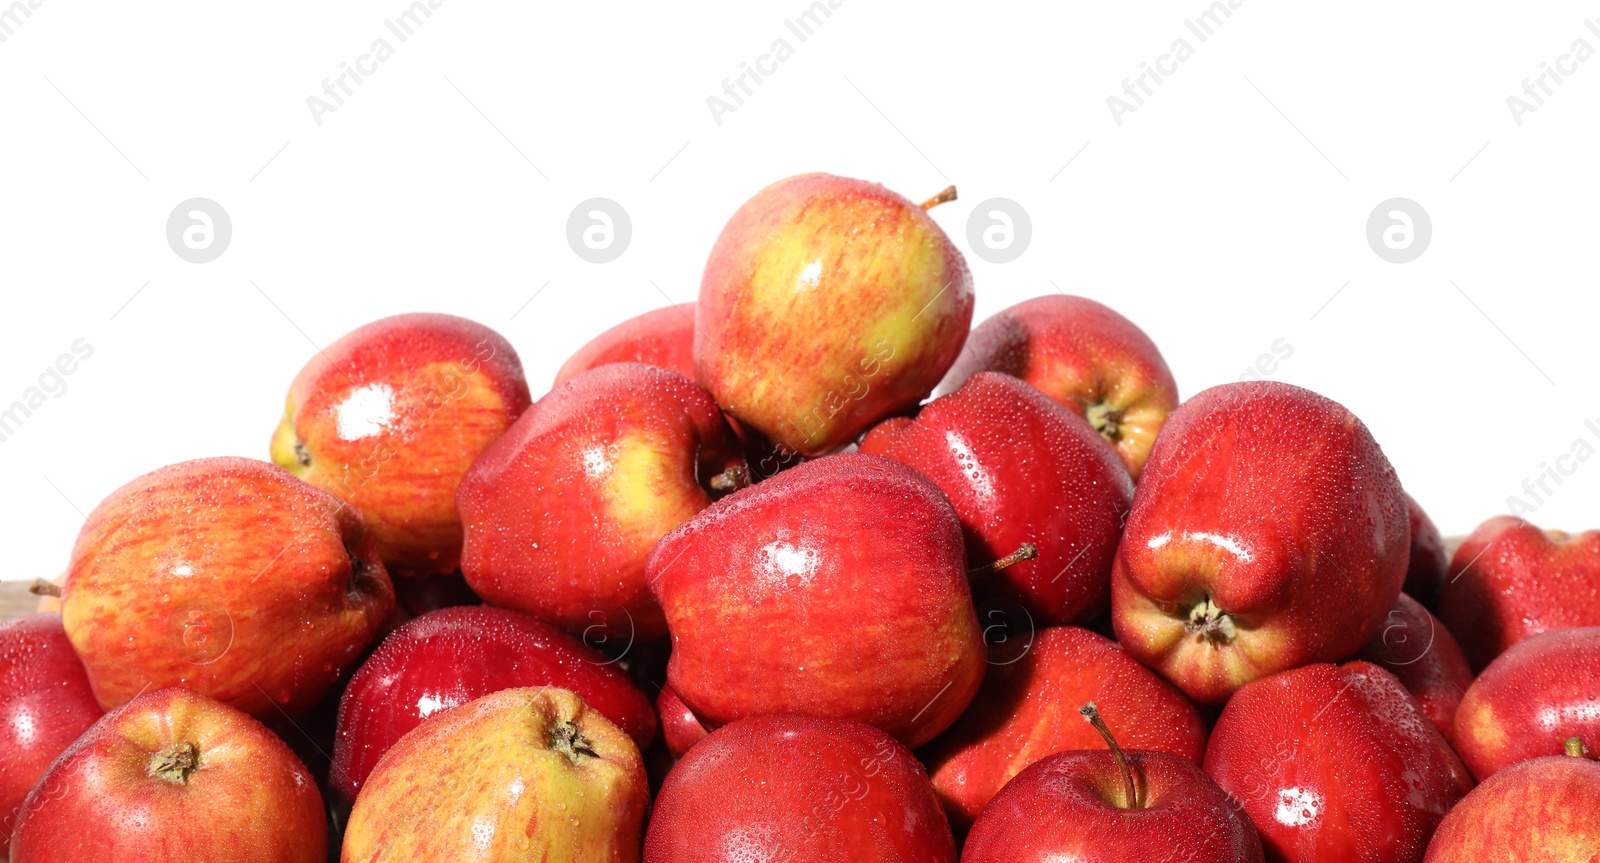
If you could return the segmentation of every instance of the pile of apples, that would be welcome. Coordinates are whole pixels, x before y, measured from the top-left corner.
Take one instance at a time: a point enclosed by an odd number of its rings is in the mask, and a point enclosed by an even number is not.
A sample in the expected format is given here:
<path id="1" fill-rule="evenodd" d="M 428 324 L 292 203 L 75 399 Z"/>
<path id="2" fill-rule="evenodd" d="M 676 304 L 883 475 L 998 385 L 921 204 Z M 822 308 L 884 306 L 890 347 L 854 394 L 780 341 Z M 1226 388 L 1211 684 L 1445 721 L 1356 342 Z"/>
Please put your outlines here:
<path id="1" fill-rule="evenodd" d="M 1451 557 L 1364 424 L 1340 404 L 1303 388 L 1263 381 L 1221 384 L 1181 402 L 1165 360 L 1136 325 L 1092 300 L 1057 294 L 1024 301 L 972 329 L 973 283 L 963 257 L 926 211 L 954 189 L 918 205 L 876 184 L 815 173 L 776 182 L 739 208 L 713 247 L 697 301 L 623 322 L 578 351 L 535 403 L 512 345 L 485 326 L 443 314 L 408 314 L 363 326 L 317 354 L 293 381 L 268 461 L 213 457 L 160 468 L 118 489 L 87 517 L 60 585 L 40 584 L 50 611 L 0 625 L 0 810 L 11 863 L 530 861 L 1192 861 L 1597 861 L 1600 842 L 1600 530 L 1569 537 L 1506 516 L 1489 519 Z"/>

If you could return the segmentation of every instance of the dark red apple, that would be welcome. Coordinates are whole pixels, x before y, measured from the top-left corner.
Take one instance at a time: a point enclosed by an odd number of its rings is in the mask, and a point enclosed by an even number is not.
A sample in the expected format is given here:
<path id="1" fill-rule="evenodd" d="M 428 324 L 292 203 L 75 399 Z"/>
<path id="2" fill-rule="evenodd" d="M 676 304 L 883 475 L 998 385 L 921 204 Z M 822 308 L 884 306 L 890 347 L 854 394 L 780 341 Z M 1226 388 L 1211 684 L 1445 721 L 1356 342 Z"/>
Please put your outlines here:
<path id="1" fill-rule="evenodd" d="M 776 715 L 745 718 L 719 729 L 686 753 L 668 776 L 657 798 L 645 844 L 644 863 L 733 863 L 737 861 L 814 861 L 818 863 L 954 863 L 957 857 L 952 836 L 921 764 L 890 736 L 868 725 L 841 720 Z"/>
<path id="2" fill-rule="evenodd" d="M 1387 670 L 1359 660 L 1344 665 L 1313 664 L 1248 683 L 1231 697 L 1211 733 L 1204 770 L 1243 807 L 1259 831 L 1269 859 L 1311 863 L 1416 863 L 1442 816 L 1473 786 L 1469 773 L 1414 699 Z"/>
<path id="3" fill-rule="evenodd" d="M 1411 536 L 1410 557 L 1403 591 L 1414 598 L 1429 610 L 1437 610 L 1450 563 L 1450 557 L 1443 539 L 1436 526 L 1413 497 L 1407 494 Z"/>
<path id="4" fill-rule="evenodd" d="M 1004 598 L 1018 601 L 1041 625 L 1080 622 L 1104 611 L 1109 600 L 1109 573 L 1134 487 L 1115 451 L 1081 418 L 1027 384 L 1007 375 L 986 372 L 973 375 L 957 390 L 926 405 L 913 420 L 891 420 L 872 430 L 861 443 L 860 452 L 884 455 L 910 465 L 934 481 L 950 499 L 962 523 L 969 567 L 977 567 L 999 560 L 1029 542 L 1037 549 L 1037 559 L 1020 562 L 973 581 L 974 599 Z"/>
<path id="5" fill-rule="evenodd" d="M 1488 666 L 1466 692 L 1455 719 L 1455 748 L 1480 782 L 1514 764 L 1541 756 L 1563 754 L 1568 740 L 1577 739 L 1586 752 L 1600 756 L 1600 627 L 1550 630 L 1519 641 Z"/>
<path id="6" fill-rule="evenodd" d="M 18 810 L 25 797 L 54 760 L 102 715 L 84 670 L 67 637 L 59 614 L 39 613 L 0 623 L 0 857 L 6 853 Z"/>
<path id="7" fill-rule="evenodd" d="M 681 700 L 668 683 L 663 687 L 656 700 L 656 706 L 660 719 L 662 737 L 672 755 L 679 758 L 695 744 L 706 737 L 708 732 L 700 720 Z"/>
<path id="8" fill-rule="evenodd" d="M 1440 606 L 1439 617 L 1456 636 L 1474 669 L 1481 671 L 1500 653 L 1524 638 L 1550 629 L 1599 626 L 1600 624 L 1600 529 L 1573 535 L 1558 531 L 1543 531 L 1518 517 L 1498 516 L 1485 521 L 1468 536 L 1454 556 Z"/>
<path id="9" fill-rule="evenodd" d="M 1418 601 L 1403 592 L 1380 628 L 1374 632 L 1356 658 L 1377 664 L 1390 671 L 1419 702 L 1434 724 L 1448 740 L 1453 739 L 1453 723 L 1457 708 L 1473 679 L 1472 671 L 1462 651 L 1449 631 Z"/>
<path id="10" fill-rule="evenodd" d="M 940 394 L 953 392 L 972 375 L 987 370 L 1017 376 L 1085 418 L 1114 447 L 1132 476 L 1137 479 L 1167 416 L 1179 405 L 1178 391 L 1170 370 L 1152 340 L 1136 325 L 1108 307 L 1087 298 L 1059 294 L 1037 297 L 999 312 L 974 329 L 961 354 L 938 388 Z"/>
<path id="11" fill-rule="evenodd" d="M 1382 622 L 1401 591 L 1409 555 L 1409 513 L 1397 475 L 1364 425 L 1344 407 L 1311 391 L 1274 381 L 1220 385 L 1198 394 L 1171 415 L 1151 454 L 1136 493 L 1112 574 L 1113 623 L 1119 641 L 1136 658 L 1159 671 L 1197 701 L 1219 703 L 1250 680 L 1309 663 L 1341 660 L 1355 653 Z"/>
<path id="12" fill-rule="evenodd" d="M 805 463 L 715 503 L 661 540 L 650 555 L 649 583 L 665 612 L 674 641 L 667 677 L 682 701 L 713 728 L 753 714 L 797 713 L 866 722 L 886 730 L 909 746 L 922 745 L 949 726 L 970 702 L 984 674 L 984 645 L 968 586 L 960 524 L 947 499 L 931 481 L 901 463 L 878 456 L 850 452 Z"/>
<path id="13" fill-rule="evenodd" d="M 603 365 L 627 362 L 642 363 L 673 371 L 692 379 L 694 375 L 693 355 L 695 303 L 686 303 L 654 310 L 630 319 L 602 333 L 583 346 L 566 361 L 557 373 L 553 386 L 557 386 L 586 371 Z"/>
<path id="14" fill-rule="evenodd" d="M 328 835 L 321 798 L 310 775 L 281 740 L 248 715 L 206 696 L 179 686 L 144 694 L 105 715 L 59 757 L 26 798 L 12 841 L 10 863 L 175 863 L 180 860 L 213 863 L 325 863 Z"/>
<path id="15" fill-rule="evenodd" d="M 1563 755 L 1535 758 L 1500 771 L 1473 790 L 1443 818 L 1429 846 L 1423 863 L 1591 863 L 1600 858 L 1600 764 L 1587 759 Z"/>
<path id="16" fill-rule="evenodd" d="M 1197 709 L 1176 688 L 1134 660 L 1113 641 L 1078 627 L 1049 627 L 1032 634 L 1024 650 L 1008 642 L 991 649 L 990 666 L 976 698 L 956 724 L 926 747 L 921 754 L 957 834 L 964 833 L 998 790 L 1029 765 L 1059 751 L 1104 749 L 1106 745 L 1093 727 L 1080 719 L 1079 708 L 1087 701 L 1095 702 L 1119 741 L 1139 750 L 1166 752 L 1198 764 L 1204 753 L 1207 729 Z"/>
<path id="17" fill-rule="evenodd" d="M 665 635 L 665 621 L 645 582 L 644 563 L 660 537 L 747 480 L 748 470 L 738 444 L 709 395 L 681 375 L 643 364 L 625 363 L 598 367 L 557 387 L 521 416 L 509 432 L 485 450 L 462 480 L 458 502 L 466 530 L 462 569 L 471 588 L 491 604 L 529 612 L 579 636 L 600 626 L 641 640 Z"/>
<path id="18" fill-rule="evenodd" d="M 1057 753 L 1032 764 L 1002 788 L 978 818 L 966 840 L 961 863 L 1047 863 L 1073 861 L 1128 863 L 1183 860 L 1192 863 L 1258 863 L 1263 860 L 1262 844 L 1255 829 L 1233 801 L 1192 762 L 1169 753 L 1133 750 L 1122 752 L 1107 728 L 1104 735 L 1112 751 L 1075 750 Z M 1092 702 L 1083 708 L 1099 724 Z"/>

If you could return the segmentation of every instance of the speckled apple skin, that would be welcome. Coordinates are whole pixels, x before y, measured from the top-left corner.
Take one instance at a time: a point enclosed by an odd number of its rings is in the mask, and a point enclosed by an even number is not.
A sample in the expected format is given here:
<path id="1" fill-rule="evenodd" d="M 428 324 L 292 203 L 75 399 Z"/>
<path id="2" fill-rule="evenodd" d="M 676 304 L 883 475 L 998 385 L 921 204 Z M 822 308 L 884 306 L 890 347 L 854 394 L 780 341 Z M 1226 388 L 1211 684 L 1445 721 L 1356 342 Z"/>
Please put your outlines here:
<path id="1" fill-rule="evenodd" d="M 957 390 L 926 405 L 914 420 L 888 421 L 863 438 L 859 451 L 888 456 L 911 466 L 934 481 L 949 498 L 962 523 L 969 567 L 991 563 L 1032 542 L 1039 556 L 973 580 L 975 601 L 1000 598 L 1018 601 L 1040 626 L 1081 622 L 1104 613 L 1109 601 L 1109 574 L 1134 486 L 1112 448 L 1081 418 L 1019 379 L 996 373 L 978 373 Z"/>
<path id="2" fill-rule="evenodd" d="M 795 453 L 810 457 L 830 452 L 851 442 L 878 420 L 916 406 L 933 389 L 962 348 L 970 326 L 974 299 L 971 275 L 960 252 L 931 217 L 912 202 L 876 183 L 816 173 L 794 176 L 768 186 L 740 207 L 723 229 L 705 266 L 696 312 L 695 362 L 698 380 L 728 413 Z"/>
<path id="3" fill-rule="evenodd" d="M 1481 671 L 1497 656 L 1522 639 L 1551 629 L 1600 626 L 1600 529 L 1572 535 L 1557 532 L 1555 538 L 1522 519 L 1511 516 L 1496 516 L 1479 525 L 1456 551 L 1441 601 L 1439 617 L 1456 636 L 1473 667 Z"/>
<path id="4" fill-rule="evenodd" d="M 75 544 L 63 593 L 63 622 L 102 706 L 109 709 L 151 689 L 177 685 L 200 691 L 272 724 L 307 711 L 374 639 L 395 606 L 394 593 L 371 534 L 359 513 L 334 495 L 303 482 L 276 466 L 251 459 L 224 457 L 183 462 L 153 471 L 110 494 L 88 517 Z"/>
<path id="5" fill-rule="evenodd" d="M 1457 709 L 1473 680 L 1472 670 L 1454 637 L 1427 609 L 1409 595 L 1402 593 L 1380 627 L 1375 630 L 1356 657 L 1381 666 L 1393 674 L 1418 701 L 1434 724 L 1448 740 L 1453 740 L 1453 724 Z"/>
<path id="6" fill-rule="evenodd" d="M 1562 754 L 1564 741 L 1577 737 L 1589 753 L 1600 756 L 1600 647 L 1600 626 L 1546 631 L 1518 642 L 1489 665 L 1466 692 L 1455 718 L 1455 742 L 1458 753 L 1480 782 L 1516 763 L 1541 756 Z"/>
<path id="7" fill-rule="evenodd" d="M 463 532 L 455 505 L 456 486 L 477 454 L 506 431 L 531 401 L 517 352 L 500 334 L 480 324 L 451 315 L 420 313 L 389 317 L 358 328 L 315 354 L 291 383 L 283 419 L 270 445 L 273 461 L 314 485 L 344 498 L 365 516 L 382 556 L 395 578 L 455 571 L 459 562 Z"/>
<path id="8" fill-rule="evenodd" d="M 1137 479 L 1166 418 L 1180 404 L 1176 382 L 1155 344 L 1140 328 L 1112 309 L 1087 298 L 1055 294 L 1030 299 L 995 314 L 973 330 L 961 354 L 937 389 L 938 394 L 952 393 L 974 374 L 986 371 L 1005 373 L 1022 379 L 1083 417 L 1095 410 L 1111 409 L 1120 413 L 1117 433 L 1108 437 L 1131 476 Z"/>
<path id="9" fill-rule="evenodd" d="M 466 533 L 462 570 L 470 586 L 490 604 L 523 610 L 579 635 L 603 633 L 621 643 L 665 635 L 666 622 L 645 581 L 645 562 L 657 540 L 713 502 L 710 479 L 730 467 L 747 468 L 741 449 L 710 396 L 682 375 L 636 362 L 594 368 L 550 391 L 479 457 L 462 481 L 458 501 Z"/>
<path id="10" fill-rule="evenodd" d="M 904 464 L 878 456 L 850 452 L 810 461 L 720 501 L 662 539 L 650 557 L 650 586 L 664 607 L 674 642 L 667 677 L 680 698 L 712 728 L 752 714 L 796 713 L 867 722 L 915 748 L 948 727 L 971 700 L 985 668 L 984 644 L 967 583 L 960 526 L 952 507 L 934 484 Z"/>
<path id="11" fill-rule="evenodd" d="M 434 716 L 403 737 L 380 761 L 357 800 L 345 833 L 341 863 L 517 863 L 536 860 L 546 863 L 634 863 L 640 859 L 643 824 L 650 799 L 642 759 L 631 738 L 568 690 L 551 687 L 507 689 Z M 564 722 L 574 724 L 593 752 L 573 759 L 550 747 L 553 729 Z"/>
<path id="12" fill-rule="evenodd" d="M 1198 764 L 1203 757 L 1208 730 L 1197 709 L 1180 691 L 1134 660 L 1112 640 L 1084 629 L 1068 626 L 1044 628 L 1027 636 L 1025 653 L 1008 643 L 997 646 L 977 697 L 958 722 L 920 752 L 957 834 L 964 833 L 995 794 L 1027 766 L 1057 752 L 1108 748 L 1101 737 L 1078 711 L 1083 704 L 1093 701 L 1121 747 L 1166 752 Z"/>
<path id="13" fill-rule="evenodd" d="M 327 853 L 326 817 L 315 782 L 286 745 L 266 727 L 238 710 L 187 689 L 176 687 L 149 692 L 110 712 L 66 750 L 28 796 L 13 839 L 10 863 L 171 863 L 175 861 L 205 861 L 209 863 L 324 863 Z M 152 757 L 169 745 L 191 743 L 198 749 L 199 766 L 180 785 L 149 773 Z"/>
<path id="14" fill-rule="evenodd" d="M 645 863 L 730 863 L 748 860 L 803 861 L 807 863 L 954 863 L 957 857 L 952 836 L 921 764 L 902 746 L 878 729 L 857 722 L 782 715 L 747 718 L 719 729 L 689 751 L 666 778 L 653 811 L 644 854 Z"/>
<path id="15" fill-rule="evenodd" d="M 329 783 L 332 797 L 347 809 L 382 755 L 398 740 L 429 717 L 500 690 L 534 686 L 556 686 L 572 691 L 629 735 L 642 752 L 653 741 L 658 726 L 651 702 L 611 660 L 551 625 L 518 611 L 482 606 L 446 608 L 409 621 L 391 634 L 353 676 L 341 700 Z"/>
<path id="16" fill-rule="evenodd" d="M 1273 381 L 1221 385 L 1196 395 L 1171 415 L 1140 480 L 1112 571 L 1112 617 L 1118 641 L 1139 660 L 1159 671 L 1198 702 L 1220 703 L 1247 681 L 1312 662 L 1335 661 L 1352 656 L 1382 622 L 1401 590 L 1409 556 L 1409 514 L 1396 473 L 1364 425 L 1343 406 L 1308 390 Z M 1208 599 L 1230 619 L 1236 631 L 1229 641 L 1212 641 L 1191 626 L 1191 611 Z"/>
<path id="17" fill-rule="evenodd" d="M 1600 763 L 1562 755 L 1541 757 L 1509 767 L 1480 784 L 1444 817 L 1429 846 L 1423 863 L 1591 863 L 1600 857 Z"/>
<path id="18" fill-rule="evenodd" d="M 66 635 L 59 613 L 39 613 L 0 623 L 0 857 L 6 854 L 19 806 L 52 762 L 102 715 L 83 668 Z"/>
<path id="19" fill-rule="evenodd" d="M 625 362 L 636 362 L 671 370 L 692 379 L 694 375 L 693 352 L 695 303 L 685 303 L 654 310 L 627 320 L 603 332 L 577 350 L 558 371 L 552 386 L 557 386 L 586 371 L 604 365 Z"/>
<path id="20" fill-rule="evenodd" d="M 1420 859 L 1431 835 L 1445 813 L 1473 787 L 1470 775 L 1416 701 L 1389 672 L 1369 663 L 1356 661 L 1340 666 L 1325 663 L 1305 666 L 1247 684 L 1231 698 L 1214 727 L 1206 752 L 1205 771 L 1243 807 L 1259 830 L 1268 859 L 1299 863 L 1414 863 Z"/>
<path id="21" fill-rule="evenodd" d="M 1407 496 L 1411 533 L 1410 557 L 1403 590 L 1431 612 L 1438 609 L 1450 561 L 1448 551 L 1439 530 L 1417 501 L 1408 492 Z"/>
<path id="22" fill-rule="evenodd" d="M 694 745 L 707 736 L 708 732 L 698 717 L 683 703 L 669 683 L 663 686 L 655 702 L 661 725 L 662 737 L 670 753 L 675 757 L 681 757 Z"/>
<path id="23" fill-rule="evenodd" d="M 1234 802 L 1192 762 L 1165 752 L 1126 750 L 1145 808 L 1128 808 L 1123 776 L 1109 751 L 1063 751 L 1032 764 L 1001 790 L 979 818 L 966 839 L 961 863 L 1050 863 L 1082 860 L 1097 863 L 1167 863 L 1261 863 L 1264 851 L 1256 830 Z"/>

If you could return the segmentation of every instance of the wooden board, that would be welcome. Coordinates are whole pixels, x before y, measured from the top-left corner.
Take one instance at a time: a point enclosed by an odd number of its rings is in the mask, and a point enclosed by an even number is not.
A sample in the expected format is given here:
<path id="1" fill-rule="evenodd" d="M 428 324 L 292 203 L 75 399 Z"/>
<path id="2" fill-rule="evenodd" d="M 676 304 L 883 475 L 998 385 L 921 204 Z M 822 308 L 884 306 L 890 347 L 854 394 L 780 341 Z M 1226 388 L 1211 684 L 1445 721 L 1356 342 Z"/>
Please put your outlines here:
<path id="1" fill-rule="evenodd" d="M 0 620 L 5 620 L 21 616 L 32 612 L 36 609 L 38 598 L 27 591 L 33 582 L 7 582 L 0 582 Z"/>

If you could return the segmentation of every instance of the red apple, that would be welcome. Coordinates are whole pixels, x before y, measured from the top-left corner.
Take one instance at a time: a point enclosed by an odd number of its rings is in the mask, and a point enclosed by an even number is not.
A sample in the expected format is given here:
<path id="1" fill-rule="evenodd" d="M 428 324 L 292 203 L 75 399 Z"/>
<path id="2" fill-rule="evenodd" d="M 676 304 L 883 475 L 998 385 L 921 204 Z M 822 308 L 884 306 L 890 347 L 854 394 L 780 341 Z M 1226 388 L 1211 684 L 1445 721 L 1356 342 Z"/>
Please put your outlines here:
<path id="1" fill-rule="evenodd" d="M 463 532 L 455 504 L 456 486 L 476 455 L 508 429 L 531 400 L 518 355 L 500 334 L 472 321 L 443 314 L 407 314 L 384 319 L 356 329 L 312 357 L 290 386 L 285 415 L 271 442 L 272 460 L 301 478 L 350 502 L 367 520 L 384 562 L 396 576 L 424 575 L 457 569 Z"/>
<path id="2" fill-rule="evenodd" d="M 603 365 L 627 362 L 637 362 L 673 371 L 691 379 L 694 375 L 693 355 L 695 303 L 686 303 L 654 310 L 630 319 L 604 332 L 583 346 L 566 361 L 557 373 L 553 386 L 557 386 L 586 371 Z"/>
<path id="3" fill-rule="evenodd" d="M 333 798 L 348 807 L 380 758 L 405 734 L 433 715 L 503 689 L 534 686 L 555 686 L 570 690 L 628 734 L 642 751 L 656 734 L 656 718 L 650 702 L 610 660 L 550 625 L 519 612 L 482 606 L 462 606 L 436 611 L 410 621 L 391 635 L 357 671 L 341 702 L 330 785 Z"/>
<path id="4" fill-rule="evenodd" d="M 1462 759 L 1481 782 L 1511 765 L 1541 756 L 1563 754 L 1567 740 L 1577 740 L 1588 753 L 1600 754 L 1600 627 L 1551 630 L 1520 641 L 1492 662 L 1466 692 L 1455 719 L 1455 746 Z"/>
<path id="5" fill-rule="evenodd" d="M 1179 405 L 1178 391 L 1172 375 L 1156 346 L 1142 330 L 1112 309 L 1086 298 L 1062 294 L 1037 297 L 1003 310 L 974 328 L 962 353 L 940 385 L 939 393 L 953 392 L 971 376 L 984 370 L 1017 376 L 1085 418 L 1114 446 L 1130 474 L 1137 480 L 1166 417 Z"/>
<path id="6" fill-rule="evenodd" d="M 1480 671 L 1509 647 L 1526 637 L 1552 629 L 1600 626 L 1600 602 L 1592 601 L 1600 592 L 1600 529 L 1573 535 L 1558 531 L 1546 532 L 1519 518 L 1499 515 L 1483 523 L 1470 534 L 1455 553 L 1440 604 L 1439 617 L 1457 637 L 1473 668 Z"/>
<path id="7" fill-rule="evenodd" d="M 460 484 L 459 507 L 467 530 L 462 569 L 470 586 L 489 603 L 529 612 L 578 635 L 602 626 L 621 636 L 652 639 L 666 634 L 665 621 L 645 582 L 645 559 L 659 538 L 706 507 L 713 499 L 745 482 L 748 472 L 737 442 L 708 394 L 680 375 L 641 363 L 603 365 L 560 385 L 524 414 L 509 433 L 485 450 Z"/>
<path id="8" fill-rule="evenodd" d="M 143 695 L 105 715 L 59 757 L 26 799 L 12 840 L 11 863 L 169 863 L 182 860 L 215 863 L 323 863 L 327 853 L 327 830 L 321 798 L 309 774 L 284 743 L 254 719 L 212 698 L 175 686 Z"/>
<path id="9" fill-rule="evenodd" d="M 212 696 L 267 722 L 280 722 L 308 710 L 373 639 L 394 607 L 394 593 L 372 536 L 359 513 L 333 495 L 302 482 L 278 467 L 251 459 L 215 458 L 178 463 L 148 474 L 116 490 L 90 514 L 76 541 L 62 598 L 64 624 L 102 707 L 111 709 L 148 690 L 181 685 Z"/>
<path id="10" fill-rule="evenodd" d="M 950 725 L 970 702 L 981 681 L 985 664 L 983 643 L 967 583 L 960 525 L 948 501 L 932 482 L 899 462 L 852 452 L 810 461 L 720 501 L 662 539 L 649 558 L 649 584 L 665 611 L 674 641 L 667 677 L 679 697 L 712 728 L 750 715 L 795 713 L 867 722 L 892 734 L 910 747 L 922 745 Z"/>
<path id="11" fill-rule="evenodd" d="M 357 799 L 346 830 L 341 859 L 345 863 L 439 863 L 444 860 L 507 863 L 535 860 L 580 863 L 637 863 L 648 800 L 645 771 L 639 752 L 628 735 L 570 691 L 552 686 L 503 690 L 434 716 L 408 733 L 383 756 Z"/>
<path id="12" fill-rule="evenodd" d="M 1189 760 L 1164 752 L 1122 751 L 1089 703 L 1082 708 L 1104 732 L 1111 751 L 1064 751 L 1035 762 L 1000 790 L 976 822 L 966 840 L 961 863 L 1019 863 L 1023 861 L 1091 861 L 1113 863 L 1184 860 L 1193 863 L 1259 863 L 1263 858 L 1261 842 L 1253 826 L 1226 794 Z"/>
<path id="13" fill-rule="evenodd" d="M 1448 740 L 1453 740 L 1453 723 L 1457 708 L 1473 679 L 1472 670 L 1453 636 L 1427 609 L 1409 595 L 1402 593 L 1381 627 L 1373 633 L 1356 658 L 1377 664 L 1391 672 L 1418 701 L 1434 724 Z"/>
<path id="14" fill-rule="evenodd" d="M 1393 675 L 1370 663 L 1355 661 L 1342 666 L 1316 663 L 1245 684 L 1227 703 L 1212 732 L 1205 758 L 1205 771 L 1242 806 L 1259 831 L 1269 859 L 1305 863 L 1393 863 L 1419 861 L 1439 820 L 1472 786 L 1471 777 L 1418 704 Z"/>
<path id="15" fill-rule="evenodd" d="M 64 631 L 59 614 L 39 613 L 0 623 L 0 857 L 6 854 L 19 806 L 52 762 L 102 715 L 83 668 Z"/>
<path id="16" fill-rule="evenodd" d="M 929 393 L 955 359 L 968 333 L 973 307 L 973 283 L 963 257 L 937 224 L 916 204 L 878 184 L 823 174 L 804 174 L 773 183 L 743 205 L 725 226 L 707 261 L 696 310 L 695 375 L 727 412 L 792 452 L 812 457 L 847 445 L 878 420 L 915 407 Z"/>
<path id="17" fill-rule="evenodd" d="M 734 861 L 812 861 L 832 863 L 955 863 L 954 841 L 924 771 L 912 754 L 883 732 L 858 722 L 795 716 L 762 716 L 739 720 L 712 733 L 683 757 L 665 780 L 652 814 L 643 859 L 648 863 L 730 863 Z"/>
<path id="18" fill-rule="evenodd" d="M 1414 598 L 1429 610 L 1437 610 L 1451 559 L 1439 530 L 1414 498 L 1407 494 L 1411 539 L 1409 563 L 1403 591 Z"/>
<path id="19" fill-rule="evenodd" d="M 1106 748 L 1098 733 L 1078 716 L 1082 703 L 1096 702 L 1119 741 L 1137 749 L 1165 752 L 1198 763 L 1204 754 L 1207 730 L 1197 710 L 1178 690 L 1134 660 L 1113 641 L 1078 627 L 1049 627 L 1034 633 L 1024 653 L 1002 644 L 991 651 L 990 667 L 976 698 L 959 720 L 921 753 L 956 832 L 963 834 L 998 790 L 1029 765 L 1057 752 Z"/>
<path id="20" fill-rule="evenodd" d="M 1424 863 L 1590 863 L 1600 857 L 1600 765 L 1587 759 L 1564 756 L 1540 757 L 1502 770 L 1472 791 L 1443 818 L 1428 848 Z"/>
<path id="21" fill-rule="evenodd" d="M 1219 704 L 1241 685 L 1280 670 L 1352 656 L 1380 625 L 1401 591 L 1409 554 L 1409 512 L 1396 474 L 1363 423 L 1341 405 L 1307 390 L 1273 381 L 1222 385 L 1201 392 L 1173 413 L 1155 446 L 1137 490 L 1112 574 L 1113 623 L 1119 641 L 1134 657 L 1157 670 L 1198 701 Z"/>
<path id="22" fill-rule="evenodd" d="M 662 737 L 672 756 L 679 759 L 694 745 L 707 736 L 708 732 L 697 716 L 683 703 L 668 683 L 663 687 L 656 700 L 656 707 L 660 718 Z"/>

